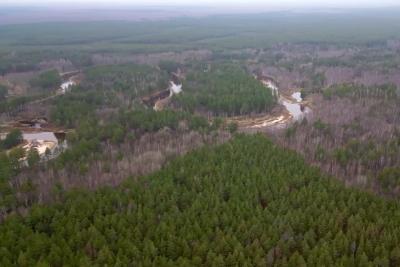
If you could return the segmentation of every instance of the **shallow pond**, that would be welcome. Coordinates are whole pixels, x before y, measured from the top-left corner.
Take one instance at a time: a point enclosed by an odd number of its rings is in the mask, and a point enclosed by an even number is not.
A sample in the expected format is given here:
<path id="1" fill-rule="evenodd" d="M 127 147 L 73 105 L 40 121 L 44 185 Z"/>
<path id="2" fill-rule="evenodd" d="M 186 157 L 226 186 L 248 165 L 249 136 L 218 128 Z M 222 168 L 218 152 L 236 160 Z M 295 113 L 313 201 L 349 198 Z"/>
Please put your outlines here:
<path id="1" fill-rule="evenodd" d="M 172 80 L 170 83 L 170 91 L 171 95 L 174 94 L 178 94 L 182 92 L 182 84 L 175 84 Z"/>
<path id="2" fill-rule="evenodd" d="M 303 106 L 303 108 L 301 103 L 303 100 L 300 92 L 296 92 L 291 95 L 292 98 L 296 100 L 296 102 L 294 102 L 290 100 L 283 97 L 279 98 L 281 102 L 293 117 L 293 120 L 299 120 L 303 118 L 305 114 L 309 112 L 310 110 L 311 109 L 305 106 Z"/>
<path id="3" fill-rule="evenodd" d="M 69 81 L 64 82 L 60 85 L 61 93 L 64 94 L 73 86 L 76 85 L 76 82 L 72 80 L 72 78 L 68 80 Z"/>
<path id="4" fill-rule="evenodd" d="M 23 135 L 23 139 L 27 141 L 40 140 L 47 141 L 58 142 L 58 140 L 53 132 L 34 132 L 30 133 L 24 132 Z"/>

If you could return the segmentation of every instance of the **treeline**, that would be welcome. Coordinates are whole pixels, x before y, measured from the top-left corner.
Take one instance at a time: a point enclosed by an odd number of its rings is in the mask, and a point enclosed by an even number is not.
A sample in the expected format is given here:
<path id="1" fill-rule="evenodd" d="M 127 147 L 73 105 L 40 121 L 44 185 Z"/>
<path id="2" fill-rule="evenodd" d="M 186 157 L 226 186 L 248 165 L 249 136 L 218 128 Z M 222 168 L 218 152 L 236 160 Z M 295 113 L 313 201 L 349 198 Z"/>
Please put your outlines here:
<path id="1" fill-rule="evenodd" d="M 30 85 L 33 87 L 42 89 L 43 90 L 47 90 L 52 89 L 54 90 L 60 87 L 62 81 L 58 71 L 56 70 L 50 70 L 41 73 L 36 77 L 35 77 L 30 81 Z"/>
<path id="2" fill-rule="evenodd" d="M 33 101 L 38 100 L 45 97 L 49 95 L 48 93 L 37 93 L 37 94 L 26 96 L 16 96 L 5 98 L 1 100 L 0 101 L 0 112 L 3 113 L 13 113 L 23 109 L 26 104 Z"/>
<path id="3" fill-rule="evenodd" d="M 400 170 L 399 166 L 400 162 L 400 135 L 395 133 L 392 137 L 384 142 L 378 142 L 372 139 L 362 141 L 354 139 L 350 140 L 341 147 L 334 150 L 331 156 L 336 161 L 345 169 L 350 173 L 356 169 L 357 171 L 362 170 L 371 180 L 371 182 L 380 185 L 381 189 L 384 193 L 391 193 L 397 195 L 400 193 Z"/>
<path id="4" fill-rule="evenodd" d="M 101 66 L 90 68 L 85 72 L 85 77 L 84 86 L 91 88 L 101 88 L 118 92 L 122 92 L 125 96 L 132 100 L 137 97 L 146 95 L 155 91 L 166 89 L 168 86 L 168 82 L 169 76 L 167 72 L 146 65 L 125 64 L 121 65 L 113 65 Z"/>
<path id="5" fill-rule="evenodd" d="M 13 186 L 13 179 L 19 172 L 21 167 L 21 163 L 20 159 L 26 156 L 30 159 L 30 154 L 33 155 L 33 150 L 26 154 L 24 150 L 20 145 L 22 144 L 23 140 L 22 132 L 17 129 L 11 131 L 7 134 L 3 140 L 0 140 L 0 222 L 7 213 L 13 210 L 17 207 L 17 202 L 16 191 Z M 22 187 L 26 187 L 25 183 Z M 30 163 L 34 163 L 30 161 Z"/>
<path id="6" fill-rule="evenodd" d="M 21 72 L 37 70 L 37 66 L 38 62 L 24 62 L 15 58 L 8 58 L 4 56 L 0 56 L 1 60 L 0 61 L 0 75 L 4 75 L 11 72 Z"/>
<path id="7" fill-rule="evenodd" d="M 330 87 L 323 90 L 323 95 L 326 99 L 330 99 L 334 96 L 340 97 L 344 97 L 361 98 L 366 97 L 383 98 L 387 99 L 396 98 L 398 95 L 398 91 L 396 85 L 390 84 L 381 85 L 373 86 L 368 86 L 352 84 L 341 84 L 339 85 L 334 85 Z"/>
<path id="8" fill-rule="evenodd" d="M 4 151 L 0 151 L 0 223 L 2 218 L 16 206 L 16 198 L 15 191 L 12 186 L 11 181 L 12 177 L 16 176 L 16 166 L 18 162 L 18 158 L 14 157 L 13 154 L 8 154 Z"/>
<path id="9" fill-rule="evenodd" d="M 93 156 L 99 156 L 102 144 L 106 143 L 121 144 L 128 139 L 138 138 L 146 132 L 155 132 L 165 127 L 178 131 L 180 127 L 185 127 L 190 130 L 201 131 L 209 131 L 218 129 L 221 125 L 220 119 L 210 123 L 204 118 L 180 111 L 166 110 L 159 112 L 144 108 L 138 101 L 138 96 L 155 89 L 157 85 L 167 80 L 164 73 L 154 68 L 147 66 L 127 64 L 129 65 L 103 66 L 88 69 L 85 74 L 85 79 L 80 86 L 75 87 L 71 92 L 55 99 L 51 111 L 50 120 L 63 127 L 77 129 L 68 136 L 70 148 L 62 154 L 56 161 L 56 166 L 63 168 L 68 166 L 85 172 L 88 167 L 88 163 Z M 125 102 L 128 97 L 132 97 L 132 101 Z"/>
<path id="10" fill-rule="evenodd" d="M 0 153 L 1 151 L 2 150 L 7 150 L 12 148 L 22 143 L 23 141 L 23 137 L 22 133 L 19 129 L 15 129 L 13 130 L 12 130 L 7 134 L 3 140 L 0 140 Z"/>
<path id="11" fill-rule="evenodd" d="M 345 112 L 341 115 L 336 117 L 337 121 L 329 123 L 320 119 L 310 122 L 306 119 L 295 123 L 286 129 L 285 135 L 282 139 L 283 144 L 296 150 L 306 156 L 309 161 L 317 164 L 330 173 L 344 180 L 348 183 L 371 190 L 379 194 L 398 198 L 400 193 L 400 178 L 398 174 L 400 170 L 400 132 L 397 126 L 399 115 L 396 102 L 385 101 L 383 106 L 381 102 L 376 102 L 379 106 L 370 106 L 370 110 L 364 114 L 362 120 L 358 117 L 349 122 L 350 115 Z M 362 99 L 363 103 L 358 103 L 354 101 L 348 101 L 349 105 L 369 105 L 366 100 Z M 383 123 L 377 124 L 381 119 Z M 379 100 L 373 99 L 374 103 Z M 327 109 L 336 107 L 328 107 Z"/>
<path id="12" fill-rule="evenodd" d="M 94 161 L 103 161 L 104 165 L 109 165 L 108 156 L 103 154 L 106 147 L 114 146 L 118 148 L 138 139 L 145 134 L 157 132 L 167 127 L 176 133 L 195 131 L 207 134 L 222 128 L 222 121 L 216 119 L 210 124 L 205 118 L 178 111 L 166 110 L 159 112 L 148 109 L 126 110 L 121 109 L 118 113 L 111 115 L 106 119 L 100 122 L 96 117 L 92 117 L 93 113 L 83 114 L 75 124 L 76 129 L 67 133 L 68 148 L 57 158 L 44 164 L 38 165 L 37 151 L 32 151 L 26 154 L 22 148 L 14 148 L 7 153 L 1 149 L 9 149 L 22 142 L 22 137 L 20 131 L 12 131 L 0 144 L 0 220 L 8 214 L 17 211 L 20 207 L 27 208 L 38 201 L 37 183 L 35 173 L 38 167 L 41 171 L 47 170 L 55 175 L 59 172 L 65 172 L 71 175 L 85 175 Z M 28 166 L 22 165 L 19 159 L 26 156 L 27 158 Z M 22 170 L 25 175 L 22 180 L 16 177 Z M 49 196 L 53 192 L 46 192 Z M 28 179 L 24 178 L 28 175 Z"/>
<path id="13" fill-rule="evenodd" d="M 178 95 L 175 100 L 184 110 L 191 111 L 202 111 L 211 112 L 216 115 L 222 116 L 223 115 L 241 115 L 253 113 L 259 113 L 271 110 L 276 103 L 276 99 L 271 90 L 265 87 L 259 82 L 239 67 L 232 65 L 219 65 L 203 70 L 189 73 L 184 84 L 183 93 Z"/>
<path id="14" fill-rule="evenodd" d="M 157 75 L 154 74 L 155 70 L 147 66 L 131 65 L 116 65 L 112 66 L 103 66 L 90 68 L 85 71 L 84 79 L 80 85 L 75 87 L 67 94 L 60 96 L 53 101 L 50 113 L 50 120 L 58 125 L 68 128 L 77 128 L 81 120 L 85 120 L 90 117 L 93 118 L 97 117 L 96 111 L 100 111 L 104 109 L 117 109 L 122 107 L 126 107 L 132 102 L 127 100 L 132 100 L 137 98 L 132 96 L 136 94 L 135 92 L 142 92 L 145 88 L 147 80 L 151 84 Z"/>
<path id="15" fill-rule="evenodd" d="M 398 38 L 398 16 L 391 11 L 382 10 L 378 12 L 379 21 L 375 20 L 376 14 L 366 12 L 362 15 L 358 10 L 347 14 L 293 14 L 289 12 L 283 14 L 259 14 L 227 16 L 218 16 L 203 18 L 184 18 L 167 21 L 117 22 L 104 21 L 98 22 L 50 23 L 15 25 L 3 25 L 0 29 L 2 38 L 0 45 L 4 47 L 6 51 L 24 50 L 29 52 L 43 47 L 43 51 L 56 53 L 61 50 L 73 52 L 82 51 L 89 51 L 97 53 L 128 51 L 145 53 L 179 51 L 202 48 L 219 50 L 228 49 L 266 48 L 278 43 L 302 43 L 307 42 L 325 45 L 329 43 L 340 44 L 382 44 L 385 40 Z M 267 26 L 269 31 L 264 30 Z"/>
<path id="16" fill-rule="evenodd" d="M 29 81 L 31 89 L 28 95 L 14 96 L 8 96 L 8 87 L 0 84 L 0 112 L 5 113 L 11 113 L 23 109 L 25 104 L 48 96 L 54 92 L 54 90 L 60 87 L 62 81 L 60 76 L 57 70 L 49 70 L 41 73 Z"/>
<path id="17" fill-rule="evenodd" d="M 77 86 L 72 89 L 70 93 L 58 97 L 54 100 L 50 109 L 50 117 L 51 121 L 60 126 L 63 126 L 67 128 L 72 128 L 77 127 L 80 121 L 89 117 L 94 118 L 96 110 L 107 107 L 116 107 L 118 106 L 115 101 L 116 96 L 113 90 L 108 91 L 97 89 L 89 89 L 82 86 Z"/>
<path id="18" fill-rule="evenodd" d="M 315 169 L 308 166 L 295 154 L 279 148 L 261 136 L 238 136 L 235 140 L 216 148 L 205 148 L 173 161 L 166 169 L 137 181 L 128 181 L 118 189 L 104 188 L 95 192 L 77 191 L 67 193 L 59 191 L 59 201 L 49 206 L 37 206 L 25 217 L 11 216 L 0 227 L 1 266 L 106 266 L 303 266 L 396 266 L 400 265 L 399 230 L 399 205 L 353 189 L 349 189 L 323 176 Z"/>
<path id="19" fill-rule="evenodd" d="M 111 67 L 107 66 L 89 69 L 85 80 L 66 94 L 50 100 L 50 122 L 69 130 L 67 135 L 68 147 L 58 158 L 36 166 L 32 153 L 30 168 L 23 168 L 18 160 L 25 155 L 20 149 L 13 150 L 8 154 L 2 154 L 3 161 L 0 170 L 0 196 L 5 202 L 0 203 L 0 219 L 8 213 L 17 211 L 21 207 L 26 208 L 38 201 L 39 183 L 35 176 L 38 171 L 42 173 L 47 171 L 57 176 L 58 173 L 83 176 L 87 173 L 92 163 L 101 161 L 105 165 L 110 165 L 109 158 L 103 152 L 112 148 L 117 150 L 122 146 L 133 143 L 145 134 L 154 133 L 164 128 L 168 128 L 177 133 L 194 131 L 207 134 L 222 127 L 222 121 L 217 119 L 210 123 L 204 118 L 180 111 L 165 110 L 161 112 L 155 112 L 140 105 L 136 97 L 132 97 L 136 103 L 127 105 L 124 101 L 125 95 L 133 95 L 132 90 L 136 89 L 138 94 L 144 93 L 147 87 L 143 87 L 148 80 L 151 85 L 161 72 L 147 66 L 126 65 Z M 15 145 L 21 138 L 11 133 L 0 145 L 8 149 Z M 118 87 L 118 83 L 124 81 L 129 88 Z M 55 176 L 49 175 L 49 184 Z M 52 194 L 48 189 L 45 194 Z M 30 160 L 30 154 L 28 154 L 28 164 Z"/>
<path id="20" fill-rule="evenodd" d="M 53 61 L 63 59 L 70 62 L 77 68 L 81 68 L 86 67 L 92 65 L 91 53 L 83 50 L 54 49 L 28 49 L 18 50 L 12 49 L 8 52 L 0 52 L 0 75 L 4 75 L 10 73 L 19 72 L 36 71 L 40 71 L 42 67 L 41 63 L 48 61 Z M 0 47 L 2 47 L 1 43 Z"/>
<path id="21" fill-rule="evenodd" d="M 97 119 L 87 117 L 79 122 L 76 130 L 68 135 L 68 139 L 70 147 L 54 161 L 55 167 L 59 169 L 66 167 L 72 170 L 79 170 L 80 173 L 85 173 L 92 159 L 102 157 L 101 149 L 103 144 L 111 143 L 117 145 L 121 145 L 126 141 L 138 138 L 145 133 L 156 132 L 166 127 L 176 131 L 182 128 L 182 130 L 208 131 L 217 130 L 222 124 L 217 120 L 211 124 L 204 118 L 186 113 L 169 110 L 158 112 L 148 109 L 140 109 L 132 111 L 122 110 L 112 116 L 101 124 Z"/>

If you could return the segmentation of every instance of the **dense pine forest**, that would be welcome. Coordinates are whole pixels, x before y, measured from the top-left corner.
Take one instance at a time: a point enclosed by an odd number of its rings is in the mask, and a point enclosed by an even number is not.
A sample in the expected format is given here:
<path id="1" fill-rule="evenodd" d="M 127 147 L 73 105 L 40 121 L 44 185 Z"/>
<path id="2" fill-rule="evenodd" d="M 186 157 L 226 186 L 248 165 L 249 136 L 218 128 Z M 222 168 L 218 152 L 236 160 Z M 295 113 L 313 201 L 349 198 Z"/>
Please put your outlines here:
<path id="1" fill-rule="evenodd" d="M 400 265 L 399 230 L 398 222 L 400 218 L 399 205 L 353 189 L 348 189 L 305 164 L 303 160 L 294 153 L 279 148 L 262 136 L 240 136 L 230 142 L 215 148 L 207 147 L 175 160 L 160 172 L 135 180 L 128 180 L 117 189 L 103 188 L 91 193 L 81 190 L 70 192 L 59 192 L 58 201 L 52 205 L 34 207 L 27 217 L 12 216 L 0 226 L 0 266 L 227 266 L 396 266 Z"/>
<path id="2" fill-rule="evenodd" d="M 259 113 L 271 110 L 276 102 L 276 98 L 271 90 L 265 87 L 259 82 L 239 67 L 232 64 L 233 65 L 225 65 L 209 66 L 204 69 L 197 70 L 188 74 L 185 86 L 185 92 L 177 97 L 177 101 L 185 110 L 192 111 L 209 111 L 216 115 L 241 115 L 253 113 Z"/>
<path id="3" fill-rule="evenodd" d="M 179 17 L 188 10 L 163 9 L 138 11 L 146 20 L 132 21 L 132 11 L 113 10 L 109 17 L 97 10 L 86 10 L 88 17 L 75 21 L 81 14 L 74 9 L 66 21 L 23 24 L 26 14 L 37 15 L 42 11 L 31 9 L 22 10 L 19 25 L 9 25 L 10 14 L 19 10 L 3 10 L 0 5 L 0 267 L 114 266 L 151 267 L 200 266 L 355 267 L 400 267 L 400 83 L 400 9 L 283 11 L 254 14 L 206 15 L 200 7 L 195 16 Z M 54 17 L 63 12 L 55 10 Z M 119 21 L 102 21 L 113 18 Z"/>

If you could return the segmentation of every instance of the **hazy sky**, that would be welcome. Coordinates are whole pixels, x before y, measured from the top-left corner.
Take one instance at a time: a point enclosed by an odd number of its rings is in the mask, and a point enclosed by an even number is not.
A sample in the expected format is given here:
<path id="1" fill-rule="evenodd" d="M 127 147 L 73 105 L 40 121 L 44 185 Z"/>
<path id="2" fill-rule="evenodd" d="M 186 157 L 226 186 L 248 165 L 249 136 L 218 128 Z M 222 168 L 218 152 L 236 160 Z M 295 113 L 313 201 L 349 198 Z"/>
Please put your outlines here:
<path id="1" fill-rule="evenodd" d="M 400 0 L 0 0 L 0 4 L 7 5 L 38 5 L 49 4 L 53 5 L 78 4 L 85 6 L 94 6 L 98 7 L 103 6 L 111 6 L 115 7 L 118 5 L 142 6 L 161 5 L 175 5 L 198 6 L 235 6 L 259 6 L 275 8 L 306 7 L 314 7 L 318 8 L 323 7 L 375 7 L 396 6 L 400 6 Z"/>

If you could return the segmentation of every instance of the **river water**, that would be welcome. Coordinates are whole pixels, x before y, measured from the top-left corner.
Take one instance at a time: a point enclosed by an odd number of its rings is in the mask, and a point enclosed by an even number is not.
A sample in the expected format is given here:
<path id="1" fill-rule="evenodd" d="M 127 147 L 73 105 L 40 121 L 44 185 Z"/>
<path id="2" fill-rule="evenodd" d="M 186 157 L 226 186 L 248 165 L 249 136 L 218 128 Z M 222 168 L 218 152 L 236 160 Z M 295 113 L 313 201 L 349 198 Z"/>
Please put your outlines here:
<path id="1" fill-rule="evenodd" d="M 45 141 L 58 142 L 58 140 L 53 132 L 33 132 L 31 133 L 23 132 L 23 139 L 29 142 L 36 140 L 41 140 Z"/>
<path id="2" fill-rule="evenodd" d="M 229 118 L 228 121 L 234 122 L 238 123 L 239 127 L 251 129 L 254 128 L 258 128 L 281 127 L 295 121 L 302 119 L 311 109 L 304 104 L 301 96 L 301 92 L 297 91 L 291 95 L 287 96 L 280 94 L 278 85 L 273 81 L 269 79 L 260 79 L 260 82 L 266 87 L 272 90 L 272 93 L 278 98 L 278 102 L 286 108 L 287 112 L 283 112 L 275 116 L 271 116 L 270 114 L 266 114 L 256 117 L 245 116 L 241 117 Z M 169 85 L 170 95 L 155 102 L 153 109 L 157 111 L 161 111 L 167 105 L 169 100 L 174 94 L 178 94 L 182 92 L 182 84 L 175 84 L 174 81 L 170 81 L 170 87 Z"/>
<path id="3" fill-rule="evenodd" d="M 276 115 L 275 117 L 265 116 L 255 120 L 249 125 L 244 126 L 244 128 L 254 129 L 276 127 L 281 127 L 286 125 L 292 122 L 300 120 L 304 118 L 307 113 L 311 112 L 311 109 L 303 104 L 303 100 L 301 96 L 301 92 L 297 91 L 293 93 L 290 97 L 285 96 L 279 93 L 279 89 L 278 85 L 269 79 L 261 79 L 262 84 L 266 87 L 272 90 L 272 93 L 278 97 L 279 103 L 283 105 L 286 109 L 290 116 L 283 114 Z"/>
<path id="4" fill-rule="evenodd" d="M 76 83 L 76 82 L 71 79 L 73 78 L 71 78 L 67 81 L 63 82 L 60 86 L 60 88 L 61 94 L 65 94 L 70 88 L 71 87 L 77 84 Z"/>
<path id="5" fill-rule="evenodd" d="M 305 114 L 306 114 L 312 110 L 308 107 L 304 105 L 302 109 L 302 104 L 303 100 L 300 92 L 296 92 L 291 95 L 291 97 L 296 101 L 291 101 L 291 100 L 284 97 L 280 97 L 280 101 L 285 107 L 289 112 L 293 118 L 294 121 L 297 121 L 303 118 L 304 118 Z"/>
<path id="6" fill-rule="evenodd" d="M 164 109 L 164 108 L 168 103 L 172 96 L 175 95 L 180 94 L 182 91 L 182 84 L 175 84 L 174 81 L 170 81 L 169 89 L 170 93 L 169 96 L 166 97 L 155 102 L 153 109 L 156 111 L 160 111 Z"/>
<path id="7" fill-rule="evenodd" d="M 311 110 L 307 107 L 302 108 L 301 104 L 303 100 L 301 96 L 301 92 L 296 92 L 291 95 L 291 99 L 285 97 L 279 94 L 279 89 L 277 85 L 273 82 L 270 80 L 261 80 L 264 85 L 272 90 L 273 94 L 279 96 L 279 101 L 289 112 L 293 118 L 294 120 L 298 120 L 304 117 L 305 113 L 309 112 Z"/>
<path id="8" fill-rule="evenodd" d="M 170 81 L 170 96 L 172 96 L 174 94 L 178 94 L 182 92 L 182 84 L 176 84 L 172 81 Z"/>

